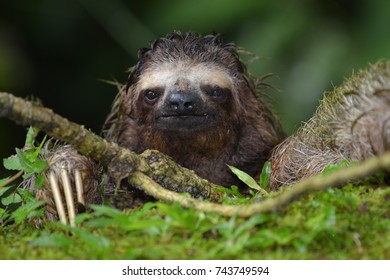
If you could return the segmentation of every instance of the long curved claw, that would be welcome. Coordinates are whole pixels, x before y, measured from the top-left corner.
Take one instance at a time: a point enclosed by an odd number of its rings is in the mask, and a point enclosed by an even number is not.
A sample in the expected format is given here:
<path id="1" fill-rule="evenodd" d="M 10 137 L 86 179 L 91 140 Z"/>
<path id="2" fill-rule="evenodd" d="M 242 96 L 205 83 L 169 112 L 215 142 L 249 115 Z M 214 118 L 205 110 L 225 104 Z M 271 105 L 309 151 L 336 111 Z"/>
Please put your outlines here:
<path id="1" fill-rule="evenodd" d="M 60 191 L 58 184 L 57 179 L 54 173 L 55 172 L 50 172 L 49 175 L 50 184 L 53 195 L 54 200 L 58 215 L 61 222 L 61 223 L 66 224 L 67 224 L 67 220 L 61 196 Z"/>
<path id="2" fill-rule="evenodd" d="M 74 174 L 75 182 L 75 186 L 72 186 L 70 178 L 68 171 L 64 167 L 61 171 L 60 175 L 63 188 L 63 194 L 61 194 L 61 189 L 58 183 L 57 177 L 54 172 L 49 172 L 49 181 L 53 195 L 54 200 L 57 212 L 61 223 L 68 224 L 68 219 L 71 226 L 75 226 L 75 221 L 76 213 L 74 200 L 73 195 L 73 188 L 75 188 L 77 196 L 77 202 L 85 205 L 84 193 L 83 188 L 82 177 L 80 171 L 76 169 Z M 67 212 L 65 209 L 62 197 L 65 197 L 65 201 Z"/>
<path id="3" fill-rule="evenodd" d="M 66 169 L 62 169 L 61 172 L 61 178 L 62 180 L 65 197 L 68 213 L 69 221 L 71 226 L 75 226 L 75 216 L 76 216 L 74 203 L 73 198 L 73 194 L 69 177 L 69 175 Z"/>
<path id="4" fill-rule="evenodd" d="M 75 180 L 77 196 L 77 201 L 82 204 L 85 205 L 84 194 L 82 180 L 81 174 L 79 170 L 77 168 L 75 171 Z"/>

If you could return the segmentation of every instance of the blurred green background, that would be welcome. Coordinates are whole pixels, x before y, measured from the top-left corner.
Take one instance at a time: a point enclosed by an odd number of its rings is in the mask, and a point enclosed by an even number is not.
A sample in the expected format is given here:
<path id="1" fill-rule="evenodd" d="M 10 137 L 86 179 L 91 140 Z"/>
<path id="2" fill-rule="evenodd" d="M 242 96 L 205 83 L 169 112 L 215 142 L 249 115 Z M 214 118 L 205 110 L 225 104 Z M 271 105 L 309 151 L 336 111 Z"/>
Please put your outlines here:
<path id="1" fill-rule="evenodd" d="M 32 96 L 40 98 L 44 104 L 65 117 L 98 132 L 116 93 L 116 88 L 98 80 L 114 78 L 124 82 L 127 77 L 126 69 L 137 61 L 137 49 L 147 46 L 150 41 L 173 30 L 193 31 L 205 34 L 215 31 L 224 34 L 225 43 L 232 41 L 261 58 L 250 64 L 249 68 L 256 77 L 269 73 L 276 74 L 268 81 L 278 90 L 268 90 L 271 102 L 281 118 L 287 132 L 291 133 L 310 117 L 323 93 L 339 83 L 353 71 L 383 59 L 390 59 L 390 1 L 380 0 L 305 1 L 245 0 L 235 1 L 211 0 L 185 1 L 181 0 L 163 1 L 126 1 L 122 0 L 100 1 L 84 0 L 0 1 L 0 91 L 7 91 L 23 97 Z M 22 147 L 26 129 L 0 118 L 0 159 L 13 154 L 15 146 Z M 248 61 L 252 57 L 243 57 Z"/>

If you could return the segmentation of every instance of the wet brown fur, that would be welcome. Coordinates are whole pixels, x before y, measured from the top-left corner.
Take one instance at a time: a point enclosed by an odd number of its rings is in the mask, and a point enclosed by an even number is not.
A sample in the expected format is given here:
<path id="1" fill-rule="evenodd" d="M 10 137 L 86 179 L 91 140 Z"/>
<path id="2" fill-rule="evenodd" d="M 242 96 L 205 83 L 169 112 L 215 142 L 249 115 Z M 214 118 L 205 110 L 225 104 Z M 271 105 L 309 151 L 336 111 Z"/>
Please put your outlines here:
<path id="1" fill-rule="evenodd" d="M 172 157 L 177 162 L 185 167 L 195 170 L 198 175 L 222 186 L 229 186 L 238 182 L 228 169 L 227 164 L 235 166 L 254 176 L 258 174 L 264 162 L 269 158 L 271 149 L 282 141 L 285 135 L 278 120 L 271 111 L 268 106 L 259 96 L 258 91 L 248 73 L 244 64 L 240 61 L 236 46 L 232 44 L 222 44 L 218 35 L 210 35 L 203 37 L 194 33 L 181 34 L 180 32 L 174 32 L 153 42 L 148 49 L 144 49 L 140 51 L 138 64 L 133 68 L 128 80 L 127 87 L 121 91 L 105 124 L 105 137 L 138 153 L 142 152 L 147 149 L 156 149 Z M 155 107 L 145 105 L 139 86 L 142 76 L 151 71 L 156 71 L 160 65 L 175 68 L 178 64 L 190 67 L 215 67 L 228 74 L 232 82 L 232 92 L 227 102 L 218 105 L 206 99 L 207 105 L 217 120 L 216 125 L 210 129 L 183 133 L 173 131 L 168 133 L 155 129 L 153 116 Z"/>
<path id="2" fill-rule="evenodd" d="M 343 160 L 354 161 L 359 161 L 390 151 L 390 61 L 371 66 L 367 71 L 360 71 L 324 97 L 313 117 L 293 135 L 288 138 L 274 150 L 270 159 L 272 166 L 271 189 L 276 189 L 283 185 L 292 184 L 303 178 L 312 176 L 323 171 L 326 166 L 338 163 Z"/>

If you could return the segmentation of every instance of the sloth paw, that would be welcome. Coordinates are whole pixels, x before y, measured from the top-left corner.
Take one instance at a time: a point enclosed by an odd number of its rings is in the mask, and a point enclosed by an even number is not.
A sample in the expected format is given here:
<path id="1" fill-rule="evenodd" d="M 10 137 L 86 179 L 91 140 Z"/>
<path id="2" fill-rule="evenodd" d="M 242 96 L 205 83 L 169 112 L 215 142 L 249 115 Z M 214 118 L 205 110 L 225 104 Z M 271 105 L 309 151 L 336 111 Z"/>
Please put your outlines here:
<path id="1" fill-rule="evenodd" d="M 75 218 L 78 213 L 84 212 L 89 209 L 89 204 L 100 204 L 104 201 L 102 193 L 99 189 L 99 183 L 101 180 L 102 168 L 96 163 L 87 157 L 80 154 L 73 148 L 68 145 L 55 145 L 54 149 L 45 149 L 44 156 L 48 163 L 49 167 L 44 174 L 46 179 L 42 189 L 31 189 L 38 199 L 42 199 L 46 200 L 47 208 L 45 215 L 45 220 L 59 220 L 64 224 L 75 225 Z"/>

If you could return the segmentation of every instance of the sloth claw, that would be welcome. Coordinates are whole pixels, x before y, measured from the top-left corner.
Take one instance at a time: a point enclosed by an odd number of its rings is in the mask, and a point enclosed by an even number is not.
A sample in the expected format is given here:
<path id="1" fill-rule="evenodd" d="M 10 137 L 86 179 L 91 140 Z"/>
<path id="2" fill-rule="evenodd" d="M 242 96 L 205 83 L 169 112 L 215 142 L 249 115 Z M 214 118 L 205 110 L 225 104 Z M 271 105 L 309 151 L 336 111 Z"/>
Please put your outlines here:
<path id="1" fill-rule="evenodd" d="M 49 173 L 49 182 L 52 192 L 54 200 L 57 213 L 62 224 L 68 224 L 68 219 L 71 226 L 75 226 L 75 221 L 76 213 L 74 200 L 73 195 L 73 188 L 77 189 L 76 190 L 77 198 L 77 202 L 85 206 L 84 194 L 82 181 L 80 172 L 77 168 L 74 172 L 75 182 L 75 186 L 72 186 L 69 174 L 66 169 L 62 169 L 60 175 L 61 173 L 61 178 L 65 200 L 65 204 L 67 211 L 65 211 L 64 203 L 62 199 L 61 190 L 59 187 L 57 178 L 53 171 Z M 68 216 L 67 218 L 66 212 Z"/>

